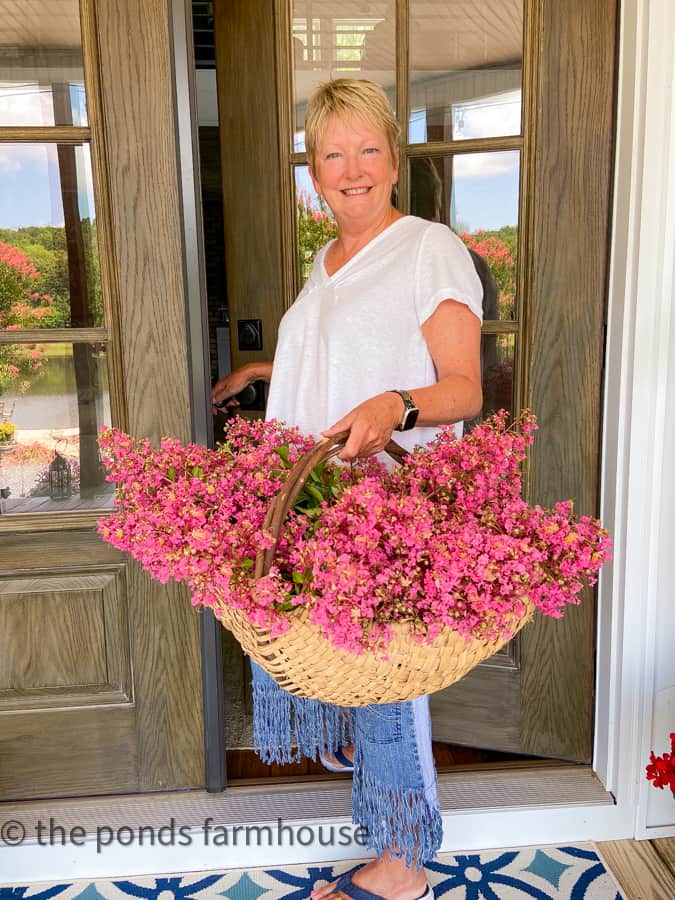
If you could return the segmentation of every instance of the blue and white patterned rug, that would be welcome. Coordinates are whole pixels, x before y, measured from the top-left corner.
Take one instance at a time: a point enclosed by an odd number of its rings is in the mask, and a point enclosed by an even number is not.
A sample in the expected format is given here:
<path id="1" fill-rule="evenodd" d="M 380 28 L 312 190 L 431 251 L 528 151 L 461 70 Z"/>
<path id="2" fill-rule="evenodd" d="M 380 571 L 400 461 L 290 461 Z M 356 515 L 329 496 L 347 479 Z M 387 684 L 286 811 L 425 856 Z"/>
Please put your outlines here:
<path id="1" fill-rule="evenodd" d="M 426 869 L 427 878 L 433 887 L 436 900 L 527 900 L 624 900 L 616 882 L 599 857 L 592 842 L 572 845 L 535 847 L 461 854 L 442 853 Z M 333 864 L 190 873 L 177 875 L 74 881 L 67 883 L 0 887 L 0 900 L 131 900 L 215 900 L 222 897 L 232 900 L 307 900 L 311 888 L 333 880 L 356 863 L 342 861 Z"/>

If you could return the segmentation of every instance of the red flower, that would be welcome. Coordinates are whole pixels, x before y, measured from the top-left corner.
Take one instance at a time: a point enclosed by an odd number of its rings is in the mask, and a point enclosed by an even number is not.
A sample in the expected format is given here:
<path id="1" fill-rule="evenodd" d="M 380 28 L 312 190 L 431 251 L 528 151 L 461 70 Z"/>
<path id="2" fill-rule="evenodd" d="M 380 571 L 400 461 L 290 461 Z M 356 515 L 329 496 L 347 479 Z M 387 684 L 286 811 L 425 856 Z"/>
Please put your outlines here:
<path id="1" fill-rule="evenodd" d="M 650 754 L 650 764 L 646 766 L 646 775 L 647 779 L 653 782 L 654 786 L 660 788 L 669 787 L 675 798 L 675 732 L 670 733 L 671 747 L 671 753 L 665 753 L 660 757 L 656 757 L 652 750 Z"/>

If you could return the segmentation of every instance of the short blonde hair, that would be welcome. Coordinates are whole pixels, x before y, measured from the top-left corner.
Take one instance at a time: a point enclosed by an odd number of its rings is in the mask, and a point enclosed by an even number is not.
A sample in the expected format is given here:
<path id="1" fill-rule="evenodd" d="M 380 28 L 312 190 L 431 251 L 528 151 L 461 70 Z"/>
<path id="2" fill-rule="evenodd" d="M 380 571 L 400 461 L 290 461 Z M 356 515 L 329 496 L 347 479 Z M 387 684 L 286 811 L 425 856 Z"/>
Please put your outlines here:
<path id="1" fill-rule="evenodd" d="M 347 120 L 352 116 L 356 116 L 368 122 L 385 133 L 393 162 L 397 162 L 401 130 L 399 124 L 392 112 L 388 99 L 380 85 L 368 80 L 341 78 L 321 84 L 311 97 L 308 103 L 305 120 L 305 142 L 309 163 L 315 169 L 316 154 L 330 116 L 335 115 Z"/>

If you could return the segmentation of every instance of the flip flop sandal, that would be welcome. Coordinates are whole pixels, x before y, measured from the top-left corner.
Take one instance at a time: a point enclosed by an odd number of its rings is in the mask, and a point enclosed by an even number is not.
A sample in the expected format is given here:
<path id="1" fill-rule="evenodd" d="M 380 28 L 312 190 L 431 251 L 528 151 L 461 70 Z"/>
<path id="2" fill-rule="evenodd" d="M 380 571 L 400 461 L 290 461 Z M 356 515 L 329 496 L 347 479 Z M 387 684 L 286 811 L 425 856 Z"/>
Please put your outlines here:
<path id="1" fill-rule="evenodd" d="M 342 874 L 332 892 L 339 891 L 353 900 L 385 900 L 381 896 L 368 891 L 354 884 L 352 880 L 353 873 L 363 866 L 360 865 L 353 869 Z M 425 891 L 415 900 L 434 900 L 434 894 L 433 889 L 428 882 Z"/>
<path id="2" fill-rule="evenodd" d="M 319 754 L 320 761 L 325 768 L 329 771 L 337 773 L 345 773 L 343 772 L 353 773 L 354 769 L 353 761 L 346 757 L 342 750 L 338 748 L 333 755 L 340 765 L 337 766 L 323 755 Z"/>

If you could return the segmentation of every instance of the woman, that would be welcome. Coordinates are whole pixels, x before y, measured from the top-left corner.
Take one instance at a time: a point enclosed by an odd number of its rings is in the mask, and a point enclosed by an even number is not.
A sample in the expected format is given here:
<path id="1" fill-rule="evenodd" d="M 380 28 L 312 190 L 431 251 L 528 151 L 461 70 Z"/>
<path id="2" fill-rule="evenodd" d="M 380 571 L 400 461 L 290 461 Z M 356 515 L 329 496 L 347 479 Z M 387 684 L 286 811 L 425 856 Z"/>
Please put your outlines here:
<path id="1" fill-rule="evenodd" d="M 213 405 L 236 404 L 233 396 L 256 378 L 271 381 L 266 417 L 285 421 L 318 438 L 350 432 L 339 458 L 347 461 L 381 452 L 397 429 L 396 440 L 408 448 L 432 439 L 440 424 L 461 422 L 477 414 L 482 404 L 479 358 L 482 290 L 466 248 L 446 226 L 401 214 L 391 204 L 392 189 L 397 182 L 399 129 L 383 91 L 373 82 L 341 79 L 321 86 L 309 102 L 306 119 L 306 143 L 312 183 L 335 215 L 339 235 L 317 254 L 310 278 L 281 322 L 274 362 L 245 366 L 218 382 L 213 389 Z M 312 893 L 313 900 L 325 897 L 371 900 L 364 892 L 389 900 L 432 899 L 422 868 L 436 853 L 443 837 L 433 762 L 428 698 L 347 710 L 287 694 L 258 666 L 252 663 L 255 749 L 266 762 L 291 762 L 293 741 L 300 755 L 320 756 L 331 770 L 353 770 L 353 818 L 368 831 L 369 843 L 379 857 Z"/>

